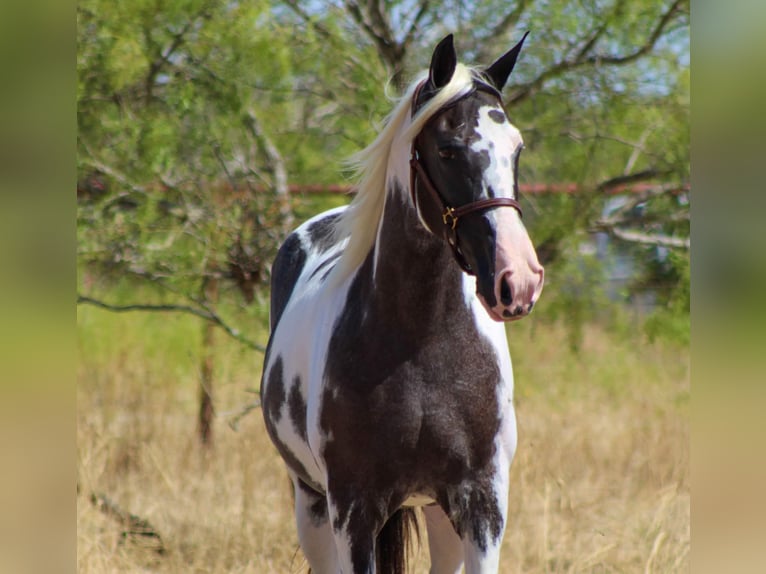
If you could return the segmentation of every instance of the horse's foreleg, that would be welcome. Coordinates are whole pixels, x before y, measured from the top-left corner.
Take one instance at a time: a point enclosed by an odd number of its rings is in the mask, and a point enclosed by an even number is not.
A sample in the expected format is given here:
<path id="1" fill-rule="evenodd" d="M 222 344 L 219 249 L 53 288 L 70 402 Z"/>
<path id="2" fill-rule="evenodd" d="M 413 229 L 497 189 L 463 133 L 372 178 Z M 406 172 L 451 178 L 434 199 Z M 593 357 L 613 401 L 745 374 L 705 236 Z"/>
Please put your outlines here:
<path id="1" fill-rule="evenodd" d="M 331 494 L 329 498 L 329 515 L 335 542 L 340 572 L 344 574 L 376 574 L 376 562 L 375 558 L 376 546 L 375 533 L 383 522 L 375 518 L 375 513 L 365 510 L 361 501 L 357 500 L 346 505 Z"/>
<path id="2" fill-rule="evenodd" d="M 298 536 L 301 548 L 311 568 L 312 574 L 338 574 L 338 562 L 334 540 L 327 509 L 326 496 L 316 492 L 296 477 L 292 477 L 295 494 L 295 512 Z"/>
<path id="3" fill-rule="evenodd" d="M 463 547 L 465 556 L 465 574 L 495 574 L 499 571 L 500 551 L 507 518 L 508 482 L 508 464 L 501 462 L 494 476 L 490 486 L 485 490 L 472 497 L 467 508 L 462 530 Z"/>

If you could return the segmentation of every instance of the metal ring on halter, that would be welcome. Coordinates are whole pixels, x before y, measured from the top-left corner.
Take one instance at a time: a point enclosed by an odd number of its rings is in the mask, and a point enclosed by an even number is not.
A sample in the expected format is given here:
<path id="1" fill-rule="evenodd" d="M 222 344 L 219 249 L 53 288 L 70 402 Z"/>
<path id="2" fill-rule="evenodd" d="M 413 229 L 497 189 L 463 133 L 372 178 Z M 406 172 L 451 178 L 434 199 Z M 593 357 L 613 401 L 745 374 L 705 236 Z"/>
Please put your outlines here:
<path id="1" fill-rule="evenodd" d="M 454 209 L 448 206 L 442 215 L 443 222 L 445 226 L 450 226 L 452 230 L 456 230 L 457 223 L 459 218 L 454 216 Z M 451 223 L 447 222 L 451 219 Z"/>

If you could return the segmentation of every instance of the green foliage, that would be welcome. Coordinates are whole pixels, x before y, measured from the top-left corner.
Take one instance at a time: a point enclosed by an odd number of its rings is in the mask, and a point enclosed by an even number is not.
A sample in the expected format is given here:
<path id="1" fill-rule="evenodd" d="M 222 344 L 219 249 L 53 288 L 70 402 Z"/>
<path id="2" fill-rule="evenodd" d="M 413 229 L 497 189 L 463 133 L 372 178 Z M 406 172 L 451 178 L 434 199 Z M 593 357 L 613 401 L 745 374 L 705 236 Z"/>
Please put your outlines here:
<path id="1" fill-rule="evenodd" d="M 570 350 L 575 353 L 580 351 L 583 341 L 583 335 L 586 324 L 595 322 L 608 323 L 611 305 L 605 289 L 605 270 L 602 263 L 593 252 L 584 249 L 582 241 L 574 240 L 565 247 L 566 251 L 555 263 L 546 269 L 546 281 L 545 294 L 536 312 L 545 315 L 547 319 L 554 322 L 559 321 L 567 328 L 567 342 Z"/>
<path id="2" fill-rule="evenodd" d="M 662 262 L 655 264 L 662 269 L 650 273 L 650 277 L 658 277 L 664 280 L 666 288 L 658 290 L 660 297 L 658 308 L 646 319 L 645 330 L 647 335 L 651 341 L 662 339 L 686 344 L 690 343 L 690 304 L 691 294 L 690 259 L 687 253 L 682 253 L 670 251 Z"/>

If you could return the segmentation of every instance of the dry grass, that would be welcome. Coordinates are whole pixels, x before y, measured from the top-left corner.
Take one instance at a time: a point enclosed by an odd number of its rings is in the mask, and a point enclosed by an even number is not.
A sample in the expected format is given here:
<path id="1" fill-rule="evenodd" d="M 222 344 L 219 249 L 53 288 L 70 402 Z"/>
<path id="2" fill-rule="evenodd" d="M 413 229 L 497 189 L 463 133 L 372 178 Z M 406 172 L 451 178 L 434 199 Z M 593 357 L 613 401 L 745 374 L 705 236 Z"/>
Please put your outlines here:
<path id="1" fill-rule="evenodd" d="M 195 438 L 198 324 L 189 318 L 145 315 L 117 316 L 95 309 L 79 309 L 80 358 L 78 392 L 78 571 L 85 573 L 132 572 L 192 572 L 276 573 L 305 571 L 305 564 L 297 550 L 287 478 L 281 463 L 266 437 L 258 410 L 243 418 L 238 433 L 226 426 L 227 414 L 253 398 L 244 391 L 258 385 L 260 356 L 236 348 L 236 344 L 222 339 L 219 345 L 216 396 L 218 408 L 214 449 L 205 453 Z M 511 474 L 510 515 L 504 545 L 501 572 L 683 572 L 689 570 L 690 521 L 689 470 L 689 350 L 652 346 L 589 327 L 580 357 L 568 353 L 563 329 L 528 320 L 510 327 L 516 372 L 520 443 Z M 156 540 L 122 536 L 121 525 L 90 502 L 89 493 L 103 493 L 123 509 L 149 521 L 162 538 L 165 551 L 158 554 Z M 427 548 L 419 550 L 415 571 L 427 572 Z"/>

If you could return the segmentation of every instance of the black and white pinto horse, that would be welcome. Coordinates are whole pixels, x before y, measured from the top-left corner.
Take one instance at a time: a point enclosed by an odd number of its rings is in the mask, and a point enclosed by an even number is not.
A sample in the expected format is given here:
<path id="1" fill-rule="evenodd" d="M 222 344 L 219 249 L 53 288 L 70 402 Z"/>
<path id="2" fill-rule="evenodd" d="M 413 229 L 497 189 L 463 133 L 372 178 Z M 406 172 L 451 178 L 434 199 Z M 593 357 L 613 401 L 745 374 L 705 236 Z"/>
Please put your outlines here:
<path id="1" fill-rule="evenodd" d="M 362 178 L 351 205 L 317 215 L 294 231 L 280 248 L 272 269 L 271 333 L 262 379 L 262 405 L 267 431 L 286 464 L 293 484 L 298 538 L 313 573 L 352 574 L 404 571 L 405 546 L 415 507 L 423 508 L 433 573 L 455 573 L 464 565 L 468 574 L 497 572 L 506 516 L 510 466 L 517 443 L 512 371 L 504 322 L 528 315 L 543 288 L 543 271 L 521 219 L 516 174 L 523 139 L 506 115 L 500 96 L 524 40 L 484 71 L 458 65 L 451 34 L 435 48 L 429 71 L 409 88 L 375 141 L 355 157 Z"/>

